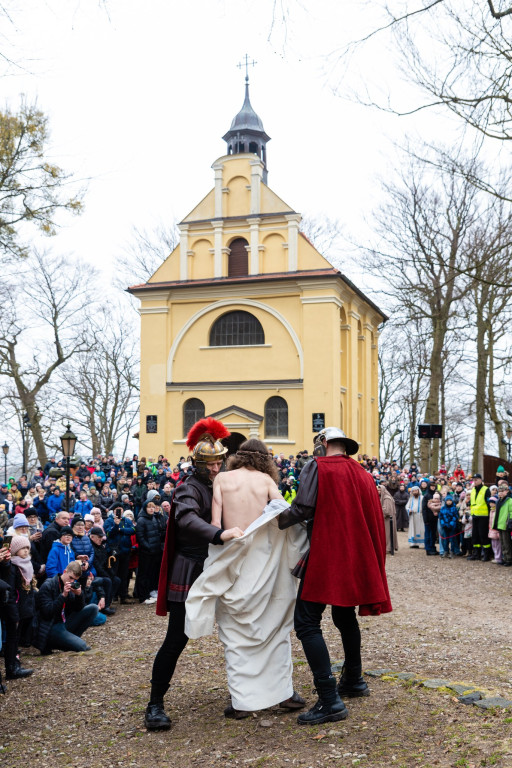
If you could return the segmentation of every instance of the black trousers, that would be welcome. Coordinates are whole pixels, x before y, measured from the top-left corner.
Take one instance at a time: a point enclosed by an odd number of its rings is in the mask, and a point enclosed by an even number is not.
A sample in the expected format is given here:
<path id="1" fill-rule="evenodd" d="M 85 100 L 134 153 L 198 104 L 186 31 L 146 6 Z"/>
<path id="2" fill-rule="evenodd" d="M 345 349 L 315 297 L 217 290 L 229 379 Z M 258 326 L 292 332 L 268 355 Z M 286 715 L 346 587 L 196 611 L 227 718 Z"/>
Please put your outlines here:
<path id="1" fill-rule="evenodd" d="M 302 599 L 303 580 L 301 580 L 294 615 L 294 624 L 296 633 L 302 644 L 309 665 L 313 674 L 314 679 L 321 679 L 331 675 L 331 663 L 328 650 L 321 629 L 321 619 L 327 605 L 308 601 Z M 332 620 L 340 633 L 345 655 L 345 667 L 348 674 L 352 673 L 360 676 L 361 664 L 361 636 L 356 614 L 356 607 L 346 607 L 332 606 Z"/>
<path id="2" fill-rule="evenodd" d="M 488 536 L 489 528 L 489 515 L 484 516 L 472 516 L 472 536 L 473 548 L 477 548 L 480 553 L 482 548 L 491 548 L 491 542 Z"/>
<path id="3" fill-rule="evenodd" d="M 125 553 L 119 553 L 117 556 L 117 565 L 118 563 L 117 576 L 120 578 L 119 595 L 120 599 L 125 599 L 127 595 L 129 583 L 129 568 L 130 552 Z"/>
<path id="4" fill-rule="evenodd" d="M 178 659 L 188 642 L 188 638 L 184 632 L 185 618 L 185 602 L 168 603 L 169 611 L 169 617 L 167 633 L 163 643 L 156 655 L 153 666 L 151 682 L 151 701 L 162 698 L 168 690 Z"/>
<path id="5" fill-rule="evenodd" d="M 154 553 L 139 550 L 137 577 L 136 581 L 137 597 L 141 603 L 150 596 L 150 592 L 157 589 L 162 552 Z"/>

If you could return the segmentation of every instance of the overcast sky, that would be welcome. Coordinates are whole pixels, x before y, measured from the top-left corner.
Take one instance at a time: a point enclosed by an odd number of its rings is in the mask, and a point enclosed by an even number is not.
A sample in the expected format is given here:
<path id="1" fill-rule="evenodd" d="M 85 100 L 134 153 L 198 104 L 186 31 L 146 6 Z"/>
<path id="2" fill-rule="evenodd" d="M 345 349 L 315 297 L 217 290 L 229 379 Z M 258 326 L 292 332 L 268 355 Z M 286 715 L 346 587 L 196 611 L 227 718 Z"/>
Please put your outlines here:
<path id="1" fill-rule="evenodd" d="M 11 0 L 11 22 L 2 21 L 3 51 L 18 63 L 2 81 L 6 101 L 15 110 L 22 92 L 50 116 L 52 159 L 80 179 L 88 179 L 84 215 L 69 220 L 51 244 L 59 251 L 73 253 L 106 271 L 113 270 L 132 234 L 132 227 L 151 228 L 154 224 L 183 218 L 213 185 L 212 162 L 226 151 L 221 137 L 242 105 L 245 72 L 236 67 L 246 53 L 258 63 L 250 72 L 252 103 L 272 139 L 268 147 L 269 186 L 298 212 L 340 219 L 349 237 L 363 243 L 368 240 L 371 211 L 380 198 L 379 177 L 387 177 L 395 160 L 394 143 L 403 144 L 407 135 L 442 133 L 445 120 L 432 114 L 410 119 L 396 118 L 368 109 L 335 93 L 362 92 L 366 80 L 383 92 L 407 93 L 406 81 L 401 78 L 387 36 L 339 67 L 337 50 L 379 24 L 373 12 L 375 4 L 357 0 L 278 1 L 268 0 L 111 0 L 104 4 L 93 0 Z M 283 24 L 281 11 L 289 8 L 292 13 Z"/>

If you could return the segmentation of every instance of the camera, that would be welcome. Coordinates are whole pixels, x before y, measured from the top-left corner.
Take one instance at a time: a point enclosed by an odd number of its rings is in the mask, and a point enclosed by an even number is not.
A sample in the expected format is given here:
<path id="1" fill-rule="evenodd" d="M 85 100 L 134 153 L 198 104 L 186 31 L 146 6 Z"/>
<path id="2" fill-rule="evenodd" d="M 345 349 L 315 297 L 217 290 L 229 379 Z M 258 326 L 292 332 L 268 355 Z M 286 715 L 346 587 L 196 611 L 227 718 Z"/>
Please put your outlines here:
<path id="1" fill-rule="evenodd" d="M 81 586 L 80 581 L 76 580 L 74 580 L 71 585 L 72 589 L 76 590 L 80 588 Z"/>

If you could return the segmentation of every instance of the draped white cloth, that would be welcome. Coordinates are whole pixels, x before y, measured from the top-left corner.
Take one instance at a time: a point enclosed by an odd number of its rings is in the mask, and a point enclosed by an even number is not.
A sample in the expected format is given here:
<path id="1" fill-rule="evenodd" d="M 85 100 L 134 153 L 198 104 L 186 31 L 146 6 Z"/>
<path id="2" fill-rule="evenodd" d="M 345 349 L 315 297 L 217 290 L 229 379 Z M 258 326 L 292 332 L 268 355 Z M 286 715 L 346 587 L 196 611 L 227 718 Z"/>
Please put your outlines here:
<path id="1" fill-rule="evenodd" d="M 191 587 L 186 603 L 185 633 L 193 639 L 213 633 L 215 618 L 218 624 L 219 637 L 224 646 L 228 684 L 233 708 L 252 712 L 283 702 L 293 694 L 291 648 L 290 639 L 298 582 L 290 572 L 308 547 L 305 529 L 299 525 L 280 531 L 276 517 L 289 506 L 284 500 L 272 500 L 265 508 L 261 516 L 249 526 L 242 537 L 226 543 L 222 546 L 211 545 L 203 572 Z"/>

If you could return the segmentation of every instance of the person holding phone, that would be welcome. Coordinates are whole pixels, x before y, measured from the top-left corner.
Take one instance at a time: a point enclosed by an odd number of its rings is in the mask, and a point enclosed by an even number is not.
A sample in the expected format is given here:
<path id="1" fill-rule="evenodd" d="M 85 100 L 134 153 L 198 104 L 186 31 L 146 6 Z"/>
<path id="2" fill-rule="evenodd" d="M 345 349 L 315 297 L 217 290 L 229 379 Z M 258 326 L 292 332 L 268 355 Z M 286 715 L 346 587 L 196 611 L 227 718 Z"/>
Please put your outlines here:
<path id="1" fill-rule="evenodd" d="M 76 560 L 70 563 L 62 573 L 46 580 L 41 586 L 36 599 L 36 603 L 39 613 L 39 622 L 37 634 L 33 644 L 44 654 L 50 653 L 54 649 L 77 652 L 90 650 L 90 646 L 82 639 L 82 635 L 93 623 L 98 613 L 99 607 L 94 604 L 85 605 L 85 596 L 82 587 L 82 565 L 80 561 Z"/>

